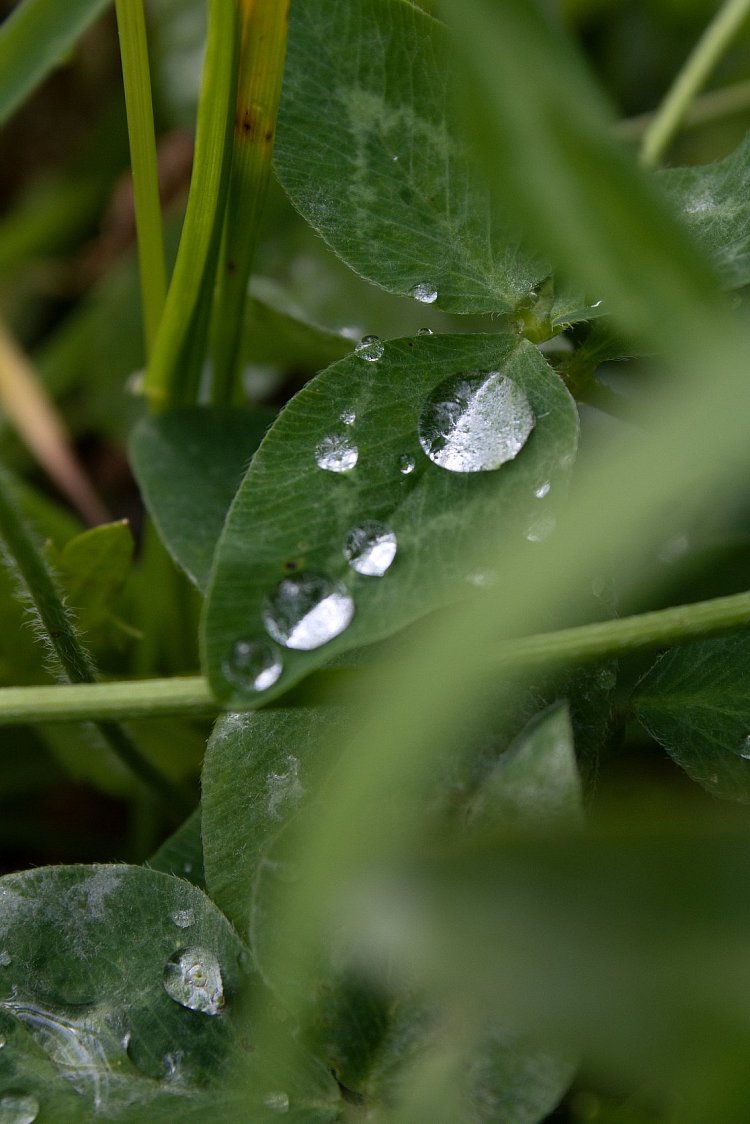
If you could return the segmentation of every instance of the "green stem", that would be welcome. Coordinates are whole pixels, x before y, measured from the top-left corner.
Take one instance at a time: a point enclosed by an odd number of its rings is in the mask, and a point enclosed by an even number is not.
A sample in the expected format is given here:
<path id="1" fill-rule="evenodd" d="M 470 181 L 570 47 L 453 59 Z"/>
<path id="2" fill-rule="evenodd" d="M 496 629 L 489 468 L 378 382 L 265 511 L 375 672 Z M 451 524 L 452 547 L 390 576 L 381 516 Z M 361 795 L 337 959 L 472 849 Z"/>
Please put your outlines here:
<path id="1" fill-rule="evenodd" d="M 0 471 L 0 532 L 21 582 L 31 599 L 42 631 L 42 637 L 72 685 L 48 688 L 57 691 L 75 690 L 77 685 L 96 690 L 94 665 L 79 639 L 69 614 L 65 608 L 47 565 L 37 548 L 12 499 L 8 480 L 4 472 Z M 154 767 L 138 748 L 125 730 L 109 722 L 99 722 L 99 729 L 102 736 L 113 751 L 123 762 L 147 787 L 177 810 L 184 811 L 186 802 L 180 790 Z M 30 703 L 35 692 L 46 688 L 31 687 L 9 689 L 29 692 Z M 25 720 L 36 722 L 43 720 L 32 707 Z"/>
<path id="2" fill-rule="evenodd" d="M 268 186 L 286 49 L 289 0 L 240 0 L 242 35 L 236 105 L 232 167 L 217 290 L 213 350 L 214 371 L 211 397 L 216 403 L 231 402 L 236 376 L 237 362 L 244 324 L 248 285 Z"/>
<path id="3" fill-rule="evenodd" d="M 750 12 L 750 0 L 726 0 L 706 29 L 681 70 L 644 135 L 640 153 L 641 162 L 648 167 L 656 165 L 665 152 L 678 129 L 692 101 Z"/>
<path id="4" fill-rule="evenodd" d="M 145 391 L 153 409 L 160 410 L 170 405 L 187 404 L 197 399 L 208 334 L 208 314 L 221 238 L 229 178 L 239 32 L 237 0 L 210 0 L 207 44 L 198 114 L 193 172 L 179 249 L 162 319 L 145 379 Z"/>
<path id="5" fill-rule="evenodd" d="M 166 298 L 166 275 L 150 75 L 144 10 L 142 0 L 115 0 L 119 36 L 130 147 L 146 352 L 150 356 L 156 337 Z"/>
<path id="6" fill-rule="evenodd" d="M 694 128 L 750 111 L 750 81 L 744 81 L 706 93 L 695 99 L 687 111 L 682 122 L 682 129 Z M 656 113 L 650 112 L 620 121 L 616 127 L 617 134 L 624 139 L 634 141 L 642 138 L 655 119 Z"/>
<path id="7" fill-rule="evenodd" d="M 608 621 L 517 639 L 506 644 L 487 660 L 488 672 L 509 669 L 529 670 L 563 664 L 609 659 L 654 646 L 676 645 L 750 625 L 750 591 L 739 594 Z M 221 709 L 202 676 L 60 686 L 0 688 L 0 726 L 36 722 L 62 722 L 165 717 L 178 715 L 196 717 L 218 714 Z M 349 680 L 349 669 L 329 670 L 312 675 L 320 687 L 338 679 Z M 278 705 L 289 705 L 288 697 Z"/>

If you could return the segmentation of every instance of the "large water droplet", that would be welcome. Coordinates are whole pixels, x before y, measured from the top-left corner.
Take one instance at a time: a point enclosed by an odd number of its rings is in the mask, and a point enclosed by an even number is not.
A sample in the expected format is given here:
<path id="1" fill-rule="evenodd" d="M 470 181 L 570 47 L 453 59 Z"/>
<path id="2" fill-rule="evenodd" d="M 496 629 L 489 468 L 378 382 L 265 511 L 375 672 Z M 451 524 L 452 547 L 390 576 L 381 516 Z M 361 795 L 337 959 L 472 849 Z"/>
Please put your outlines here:
<path id="1" fill-rule="evenodd" d="M 164 972 L 163 983 L 165 990 L 169 996 L 183 1007 L 209 1015 L 218 1015 L 224 1006 L 223 983 L 219 964 L 213 953 L 203 948 L 196 947 L 179 950 L 167 963 Z"/>
<path id="2" fill-rule="evenodd" d="M 350 471 L 356 466 L 358 459 L 358 448 L 346 434 L 331 434 L 321 440 L 315 450 L 315 459 L 318 466 L 322 469 L 336 473 L 342 473 Z"/>
<path id="3" fill-rule="evenodd" d="M 422 303 L 431 304 L 436 301 L 438 294 L 436 288 L 428 282 L 422 282 L 413 286 L 411 290 L 411 296 L 418 301 Z"/>
<path id="4" fill-rule="evenodd" d="M 179 928 L 185 929 L 191 927 L 195 922 L 195 915 L 192 909 L 176 910 L 171 916 L 172 922 Z"/>
<path id="5" fill-rule="evenodd" d="M 354 616 L 354 603 L 344 584 L 319 574 L 305 572 L 283 579 L 263 607 L 263 624 L 271 637 L 288 648 L 306 651 L 318 648 L 345 630 Z"/>
<path id="6" fill-rule="evenodd" d="M 274 647 L 264 640 L 239 640 L 233 646 L 229 656 L 222 666 L 224 677 L 235 686 L 243 690 L 263 691 L 272 686 L 280 677 L 283 667 L 280 655 Z"/>
<path id="7" fill-rule="evenodd" d="M 290 1103 L 290 1097 L 284 1092 L 270 1092 L 264 1099 L 264 1105 L 273 1112 L 279 1114 L 285 1114 L 289 1111 Z"/>
<path id="8" fill-rule="evenodd" d="M 739 751 L 739 754 L 743 759 L 750 760 L 750 733 L 741 740 Z"/>
<path id="9" fill-rule="evenodd" d="M 356 354 L 365 361 L 374 362 L 381 359 L 385 350 L 384 345 L 379 337 L 375 335 L 365 335 L 355 349 Z"/>
<path id="10" fill-rule="evenodd" d="M 417 465 L 414 457 L 408 454 L 401 454 L 398 458 L 399 471 L 404 475 L 408 475 L 412 473 Z"/>
<path id="11" fill-rule="evenodd" d="M 524 390 L 509 378 L 496 371 L 487 372 L 472 371 L 448 377 L 435 388 L 424 405 L 419 420 L 419 440 L 427 456 L 438 466 L 454 472 L 492 471 L 516 457 L 528 439 L 535 425 L 534 414 Z"/>
<path id="12" fill-rule="evenodd" d="M 347 536 L 344 547 L 344 555 L 352 568 L 360 574 L 379 577 L 384 575 L 391 565 L 397 553 L 397 539 L 395 534 L 383 524 L 376 521 L 367 521 L 353 528 Z"/>
<path id="13" fill-rule="evenodd" d="M 33 1124 L 40 1112 L 40 1104 L 36 1098 L 28 1094 L 12 1092 L 8 1092 L 0 1096 L 0 1124 Z"/>

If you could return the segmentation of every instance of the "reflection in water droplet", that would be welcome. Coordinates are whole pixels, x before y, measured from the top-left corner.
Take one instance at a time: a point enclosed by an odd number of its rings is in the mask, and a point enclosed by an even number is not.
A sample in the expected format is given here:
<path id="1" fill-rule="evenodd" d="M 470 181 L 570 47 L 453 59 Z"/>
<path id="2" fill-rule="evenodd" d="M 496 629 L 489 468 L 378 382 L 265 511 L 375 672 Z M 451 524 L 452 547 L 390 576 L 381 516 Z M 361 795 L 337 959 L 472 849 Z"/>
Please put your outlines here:
<path id="1" fill-rule="evenodd" d="M 347 409 L 342 412 L 339 418 L 344 425 L 350 426 L 354 424 L 356 420 L 356 412 L 352 409 Z"/>
<path id="2" fill-rule="evenodd" d="M 417 330 L 416 334 L 419 336 L 431 336 L 434 332 L 428 327 L 422 327 Z"/>
<path id="3" fill-rule="evenodd" d="M 551 489 L 551 484 L 549 481 L 545 481 L 535 489 L 534 494 L 536 498 L 541 499 L 546 497 L 549 493 Z"/>
<path id="4" fill-rule="evenodd" d="M 40 1105 L 37 1099 L 30 1095 L 19 1092 L 9 1092 L 0 1095 L 0 1124 L 33 1124 L 40 1112 Z"/>
<path id="5" fill-rule="evenodd" d="M 224 1006 L 223 983 L 219 964 L 213 953 L 205 949 L 196 947 L 179 950 L 167 963 L 164 970 L 163 985 L 168 995 L 183 1007 L 209 1015 L 218 1015 Z"/>
<path id="6" fill-rule="evenodd" d="M 305 572 L 283 579 L 265 603 L 263 610 L 264 626 L 272 638 L 288 648 L 306 651 L 315 649 L 328 642 L 347 628 L 354 614 L 354 603 L 344 584 L 319 574 Z"/>
<path id="7" fill-rule="evenodd" d="M 529 542 L 540 543 L 545 541 L 554 530 L 556 526 L 556 518 L 548 514 L 536 519 L 527 530 L 526 537 Z"/>
<path id="8" fill-rule="evenodd" d="M 396 555 L 397 549 L 396 535 L 383 524 L 376 521 L 367 521 L 353 528 L 346 537 L 343 553 L 352 569 L 361 574 L 371 576 L 383 576 L 390 567 Z"/>
<path id="9" fill-rule="evenodd" d="M 318 467 L 327 471 L 338 473 L 348 472 L 356 466 L 358 459 L 358 449 L 348 436 L 343 434 L 331 434 L 322 439 L 315 449 L 315 459 Z"/>
<path id="10" fill-rule="evenodd" d="M 427 456 L 438 466 L 454 472 L 492 471 L 516 457 L 527 441 L 535 425 L 535 418 L 527 396 L 519 385 L 497 371 L 487 372 L 471 371 L 450 377 L 439 384 L 431 393 L 422 410 L 419 421 L 419 440 Z"/>
<path id="11" fill-rule="evenodd" d="M 274 647 L 264 640 L 239 640 L 233 646 L 229 656 L 222 666 L 224 677 L 235 686 L 243 690 L 263 691 L 272 686 L 280 677 L 283 667 L 280 655 Z"/>
<path id="12" fill-rule="evenodd" d="M 411 296 L 418 301 L 422 303 L 431 304 L 436 301 L 438 294 L 436 288 L 432 285 L 426 282 L 422 282 L 415 285 L 411 290 Z"/>
<path id="13" fill-rule="evenodd" d="M 289 1096 L 283 1092 L 270 1092 L 264 1099 L 264 1105 L 272 1111 L 279 1114 L 284 1114 L 289 1111 L 290 1103 Z"/>
<path id="14" fill-rule="evenodd" d="M 384 345 L 379 337 L 375 335 L 365 335 L 355 349 L 357 355 L 364 360 L 370 362 L 378 361 L 383 355 L 385 350 Z"/>
<path id="15" fill-rule="evenodd" d="M 415 458 L 408 454 L 401 454 L 398 459 L 399 471 L 404 475 L 408 475 L 413 472 L 416 465 Z"/>
<path id="16" fill-rule="evenodd" d="M 743 759 L 750 760 L 750 734 L 748 734 L 741 741 L 739 754 Z"/>
<path id="17" fill-rule="evenodd" d="M 195 922 L 195 915 L 193 909 L 182 909 L 174 912 L 171 916 L 172 922 L 179 928 L 185 929 L 191 927 Z"/>

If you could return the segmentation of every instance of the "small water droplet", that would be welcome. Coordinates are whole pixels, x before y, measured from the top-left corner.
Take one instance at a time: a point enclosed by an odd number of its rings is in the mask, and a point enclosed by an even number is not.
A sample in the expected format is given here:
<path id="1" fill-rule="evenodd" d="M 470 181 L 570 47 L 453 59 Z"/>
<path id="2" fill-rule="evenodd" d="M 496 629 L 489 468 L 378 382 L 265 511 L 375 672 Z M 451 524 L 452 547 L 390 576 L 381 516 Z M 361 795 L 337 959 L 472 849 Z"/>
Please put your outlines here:
<path id="1" fill-rule="evenodd" d="M 545 481 L 535 489 L 534 494 L 536 498 L 541 499 L 546 497 L 549 493 L 551 489 L 551 484 L 549 481 Z"/>
<path id="2" fill-rule="evenodd" d="M 368 362 L 374 362 L 380 360 L 384 353 L 385 348 L 381 339 L 375 335 L 365 335 L 355 349 L 357 355 L 364 360 Z"/>
<path id="3" fill-rule="evenodd" d="M 610 667 L 599 668 L 596 674 L 596 679 L 598 684 L 603 690 L 608 691 L 613 690 L 617 682 L 617 675 L 615 670 Z"/>
<path id="4" fill-rule="evenodd" d="M 265 603 L 263 610 L 264 626 L 272 638 L 288 648 L 306 651 L 315 649 L 328 642 L 347 628 L 354 615 L 354 603 L 345 586 L 339 582 L 315 573 L 303 572 L 283 579 Z"/>
<path id="5" fill-rule="evenodd" d="M 12 963 L 12 959 L 9 953 L 5 950 L 0 950 L 0 967 L 9 967 Z"/>
<path id="6" fill-rule="evenodd" d="M 739 754 L 743 759 L 750 760 L 750 733 L 741 740 Z"/>
<path id="7" fill-rule="evenodd" d="M 163 982 L 165 990 L 170 997 L 182 1006 L 209 1015 L 218 1015 L 224 1006 L 223 983 L 219 964 L 213 953 L 206 949 L 195 947 L 180 950 L 172 956 L 165 966 Z"/>
<path id="8" fill-rule="evenodd" d="M 672 538 L 665 543 L 658 552 L 657 556 L 659 560 L 667 564 L 673 563 L 677 561 L 687 553 L 690 547 L 690 542 L 689 538 L 685 533 Z"/>
<path id="9" fill-rule="evenodd" d="M 353 426 L 356 420 L 356 412 L 352 409 L 346 409 L 340 414 L 340 419 L 343 424 L 347 426 Z"/>
<path id="10" fill-rule="evenodd" d="M 183 1052 L 178 1050 L 173 1053 L 165 1054 L 162 1060 L 164 1068 L 166 1080 L 174 1082 L 180 1080 L 183 1057 Z"/>
<path id="11" fill-rule="evenodd" d="M 19 1092 L 13 1092 L 9 1091 L 0 1096 L 0 1124 L 33 1124 L 40 1112 L 40 1105 L 37 1099 L 33 1096 Z"/>
<path id="12" fill-rule="evenodd" d="M 188 861 L 183 863 L 183 873 L 188 875 L 192 873 L 193 869 L 193 863 Z"/>
<path id="13" fill-rule="evenodd" d="M 416 300 L 422 303 L 431 304 L 436 301 L 438 294 L 436 288 L 428 282 L 420 282 L 411 289 L 411 296 Z"/>
<path id="14" fill-rule="evenodd" d="M 281 1092 L 270 1092 L 264 1099 L 264 1105 L 273 1112 L 280 1114 L 285 1114 L 289 1111 L 290 1101 L 288 1094 Z"/>
<path id="15" fill-rule="evenodd" d="M 222 666 L 224 677 L 235 686 L 243 690 L 263 691 L 272 686 L 279 678 L 284 668 L 279 652 L 265 640 L 239 640 L 233 646 L 229 656 Z"/>
<path id="16" fill-rule="evenodd" d="M 483 588 L 490 587 L 496 583 L 497 579 L 497 573 L 491 571 L 489 572 L 474 572 L 467 575 L 465 579 L 467 583 L 478 588 Z"/>
<path id="17" fill-rule="evenodd" d="M 392 162 L 398 162 L 400 158 L 398 154 L 393 154 L 391 157 Z"/>
<path id="18" fill-rule="evenodd" d="M 421 327 L 417 329 L 416 335 L 420 336 L 431 336 L 434 332 L 428 327 Z"/>
<path id="19" fill-rule="evenodd" d="M 178 927 L 183 929 L 191 927 L 195 921 L 195 915 L 193 909 L 182 909 L 174 912 L 171 916 L 172 922 Z"/>
<path id="20" fill-rule="evenodd" d="M 451 376 L 436 387 L 427 399 L 419 418 L 419 440 L 427 456 L 438 466 L 454 472 L 492 471 L 516 457 L 527 441 L 535 425 L 535 418 L 527 396 L 519 385 L 497 371 L 484 372 L 471 371 Z"/>
<path id="21" fill-rule="evenodd" d="M 399 470 L 402 475 L 408 475 L 412 473 L 417 465 L 414 457 L 408 454 L 401 454 L 398 459 Z"/>
<path id="22" fill-rule="evenodd" d="M 358 459 L 358 448 L 346 434 L 331 434 L 321 440 L 315 450 L 315 459 L 318 467 L 329 472 L 342 473 L 350 471 L 356 466 Z"/>
<path id="23" fill-rule="evenodd" d="M 362 575 L 382 577 L 390 567 L 397 553 L 397 539 L 395 533 L 383 524 L 376 521 L 367 521 L 353 528 L 346 537 L 343 553 L 352 569 Z"/>
<path id="24" fill-rule="evenodd" d="M 551 515 L 545 515 L 535 520 L 527 530 L 526 537 L 529 542 L 540 543 L 544 542 L 554 530 L 556 526 L 556 518 Z"/>

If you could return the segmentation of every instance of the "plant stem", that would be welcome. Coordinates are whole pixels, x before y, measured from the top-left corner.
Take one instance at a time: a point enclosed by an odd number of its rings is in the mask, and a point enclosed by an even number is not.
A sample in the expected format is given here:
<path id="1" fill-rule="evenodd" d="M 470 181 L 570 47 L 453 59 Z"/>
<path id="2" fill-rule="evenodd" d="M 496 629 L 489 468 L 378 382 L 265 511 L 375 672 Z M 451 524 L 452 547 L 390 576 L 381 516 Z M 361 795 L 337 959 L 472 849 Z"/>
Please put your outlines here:
<path id="1" fill-rule="evenodd" d="M 237 0 L 209 0 L 209 19 L 206 52 L 198 113 L 193 171 L 180 245 L 161 323 L 145 378 L 145 392 L 153 409 L 160 410 L 170 405 L 187 404 L 197 401 L 208 333 L 208 317 L 223 224 L 230 169 L 239 31 Z"/>
<path id="2" fill-rule="evenodd" d="M 248 285 L 267 192 L 286 49 L 289 1 L 285 0 L 240 0 L 242 29 L 231 176 L 217 291 L 213 355 L 214 367 L 212 398 L 217 404 L 231 401 L 243 328 Z"/>
<path id="3" fill-rule="evenodd" d="M 47 688 L 56 691 L 74 690 L 77 684 L 96 689 L 94 664 L 79 639 L 69 614 L 64 606 L 49 570 L 13 502 L 6 474 L 0 470 L 0 534 L 17 569 L 19 578 L 27 591 L 35 608 L 43 639 L 72 685 Z M 176 810 L 185 811 L 186 802 L 181 791 L 144 756 L 124 729 L 110 722 L 98 722 L 98 729 L 113 751 L 144 784 Z M 25 721 L 38 722 L 44 719 L 33 705 L 34 694 L 45 687 L 8 689 L 26 691 L 31 705 Z"/>
<path id="4" fill-rule="evenodd" d="M 655 166 L 665 152 L 678 129 L 692 101 L 707 79 L 710 73 L 750 12 L 750 0 L 725 0 L 718 13 L 705 30 L 677 77 L 644 135 L 640 153 L 641 162 L 646 166 Z"/>
<path id="5" fill-rule="evenodd" d="M 633 616 L 518 639 L 505 644 L 487 660 L 488 672 L 510 669 L 528 670 L 612 658 L 653 646 L 676 645 L 750 625 L 750 591 L 734 595 Z M 114 719 L 155 718 L 170 716 L 209 716 L 222 711 L 203 676 L 61 686 L 0 688 L 0 726 L 33 722 L 110 721 Z M 350 679 L 350 669 L 329 670 L 312 675 L 322 684 L 338 679 Z M 288 697 L 277 705 L 289 705 Z"/>
<path id="6" fill-rule="evenodd" d="M 150 75 L 144 10 L 142 0 L 115 0 L 122 66 L 130 148 L 146 353 L 150 357 L 156 337 L 166 298 L 166 275 Z"/>
<path id="7" fill-rule="evenodd" d="M 682 128 L 694 128 L 738 114 L 750 112 L 750 81 L 744 81 L 711 91 L 695 99 L 688 109 L 682 121 Z M 616 133 L 625 140 L 640 140 L 655 119 L 656 113 L 650 112 L 620 121 L 616 126 Z"/>

